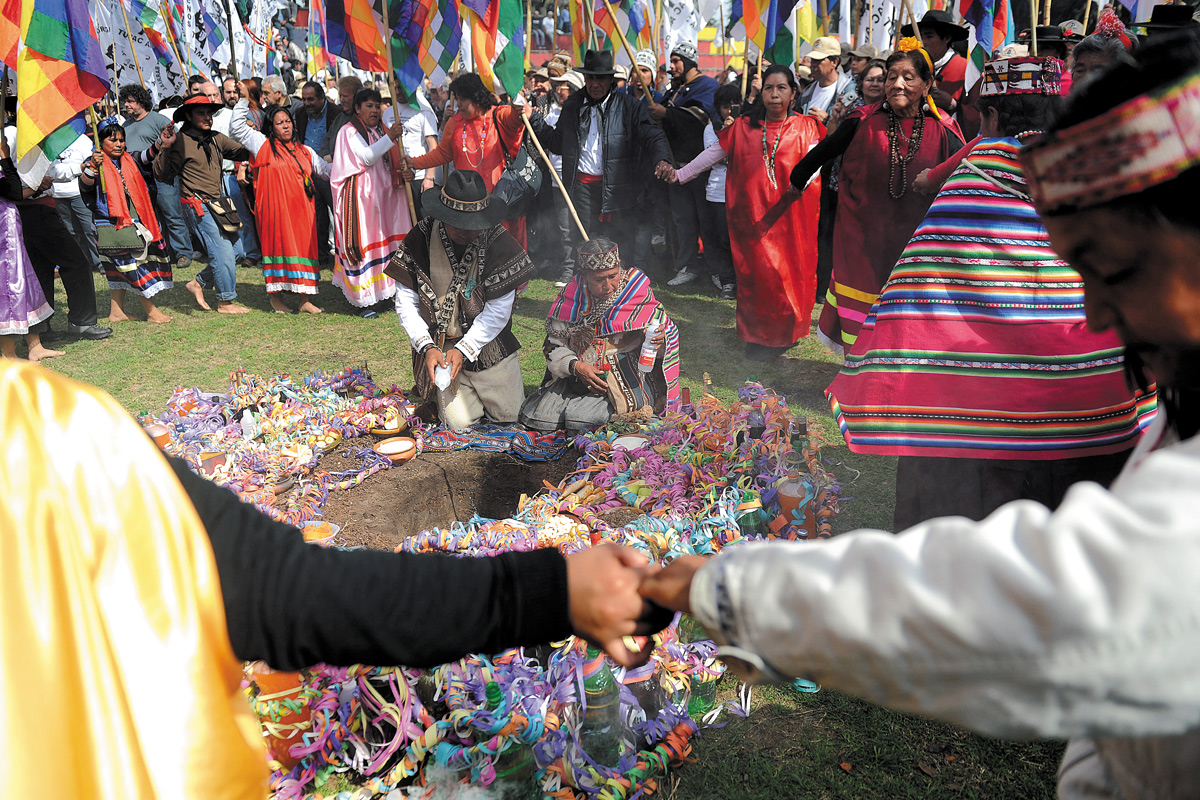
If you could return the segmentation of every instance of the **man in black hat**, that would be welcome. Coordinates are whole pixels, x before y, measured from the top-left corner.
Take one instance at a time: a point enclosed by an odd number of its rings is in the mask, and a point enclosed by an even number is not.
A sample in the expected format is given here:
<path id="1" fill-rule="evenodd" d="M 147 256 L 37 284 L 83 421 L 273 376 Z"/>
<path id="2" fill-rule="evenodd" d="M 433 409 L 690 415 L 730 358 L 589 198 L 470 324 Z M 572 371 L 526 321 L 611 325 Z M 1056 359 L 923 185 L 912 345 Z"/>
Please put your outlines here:
<path id="1" fill-rule="evenodd" d="M 397 282 L 396 309 L 412 347 L 414 381 L 419 395 L 436 402 L 440 421 L 454 430 L 478 423 L 485 415 L 494 422 L 514 423 L 524 399 L 523 381 L 517 354 L 520 346 L 510 327 L 517 288 L 531 278 L 535 268 L 525 251 L 500 224 L 505 215 L 503 203 L 487 192 L 482 176 L 472 170 L 458 170 L 450 174 L 443 188 L 434 187 L 422 193 L 422 209 L 427 215 L 406 236 L 384 272 Z"/>
<path id="2" fill-rule="evenodd" d="M 667 174 L 670 169 L 669 153 L 662 130 L 651 120 L 646 107 L 633 95 L 615 91 L 613 57 L 611 53 L 588 50 L 579 72 L 584 76 L 584 91 L 573 94 L 563 104 L 558 121 L 553 128 L 539 120 L 534 123 L 535 131 L 545 148 L 563 157 L 562 176 L 577 213 L 590 235 L 604 234 L 629 252 L 633 252 L 637 222 L 632 213 L 643 183 L 635 171 L 639 163 L 654 164 L 655 175 Z M 563 286 L 573 277 L 568 269 L 558 283 Z M 572 230 L 572 241 L 581 241 L 578 231 Z"/>
<path id="3" fill-rule="evenodd" d="M 1065 63 L 1068 55 L 1068 38 L 1059 26 L 1051 25 L 1038 25 L 1036 29 L 1037 54 L 1041 57 L 1050 57 L 1059 59 Z M 1031 29 L 1025 29 L 1018 34 L 1017 43 L 1030 47 L 1030 55 L 1034 54 L 1031 39 Z"/>
<path id="4" fill-rule="evenodd" d="M 237 296 L 234 260 L 235 254 L 233 242 L 238 232 L 227 232 L 217 222 L 208 201 L 223 199 L 222 159 L 237 161 L 249 160 L 252 154 L 235 140 L 213 130 L 213 114 L 224 106 L 201 95 L 195 95 L 186 99 L 173 115 L 174 121 L 184 123 L 177 134 L 174 125 L 165 125 L 160 140 L 162 148 L 153 161 L 155 180 L 169 184 L 179 177 L 181 200 L 185 217 L 200 237 L 209 255 L 209 265 L 185 286 L 203 310 L 210 310 L 202 291 L 215 283 L 217 295 L 218 312 L 230 314 L 248 313 L 249 309 L 235 302 Z"/>
<path id="5" fill-rule="evenodd" d="M 1161 4 L 1153 6 L 1149 20 L 1134 23 L 1133 28 L 1137 29 L 1144 38 L 1148 39 L 1156 35 L 1185 31 L 1189 32 L 1195 36 L 1200 35 L 1200 25 L 1194 16 L 1195 10 L 1191 4 Z"/>
<path id="6" fill-rule="evenodd" d="M 954 24 L 952 16 L 947 12 L 934 9 L 925 13 L 919 24 L 922 43 L 932 62 L 935 86 L 929 93 L 939 108 L 951 114 L 957 113 L 964 98 L 964 89 L 967 61 L 950 47 L 953 43 L 968 40 L 968 28 Z M 911 23 L 901 27 L 901 35 L 908 38 L 915 35 Z"/>

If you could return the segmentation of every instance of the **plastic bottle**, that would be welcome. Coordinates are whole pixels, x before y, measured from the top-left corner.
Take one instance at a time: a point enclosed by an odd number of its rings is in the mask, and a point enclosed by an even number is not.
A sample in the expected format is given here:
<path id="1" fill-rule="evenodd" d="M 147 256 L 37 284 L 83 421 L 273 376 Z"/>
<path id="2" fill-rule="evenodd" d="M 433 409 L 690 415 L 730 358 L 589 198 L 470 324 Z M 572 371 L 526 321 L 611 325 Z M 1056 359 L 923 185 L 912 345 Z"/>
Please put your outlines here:
<path id="1" fill-rule="evenodd" d="M 623 725 L 620 716 L 620 701 L 619 688 L 602 652 L 589 645 L 584 666 L 584 686 L 587 706 L 580 726 L 579 741 L 581 747 L 593 761 L 602 766 L 613 767 L 618 765 L 621 753 Z"/>
<path id="2" fill-rule="evenodd" d="M 257 428 L 252 415 L 249 409 L 244 409 L 241 418 L 241 427 L 244 439 L 249 440 L 254 439 L 257 434 Z"/>
<path id="3" fill-rule="evenodd" d="M 651 342 L 656 335 L 661 324 L 656 320 L 651 322 L 645 329 L 645 337 L 641 349 L 638 362 L 639 370 L 644 373 L 648 373 L 652 371 L 657 357 L 658 350 L 656 345 Z"/>
<path id="4" fill-rule="evenodd" d="M 531 748 L 514 739 L 510 739 L 508 748 L 498 754 L 494 766 L 496 777 L 492 785 L 500 797 L 510 800 L 534 800 L 543 796 L 536 782 L 537 765 Z M 500 707 L 503 699 L 503 693 L 499 685 L 493 681 L 489 681 L 485 687 L 487 709 L 494 711 Z"/>
<path id="5" fill-rule="evenodd" d="M 664 704 L 664 692 L 658 677 L 659 662 L 652 660 L 641 667 L 627 670 L 622 681 L 637 701 L 643 712 L 647 721 L 652 721 L 656 719 Z"/>

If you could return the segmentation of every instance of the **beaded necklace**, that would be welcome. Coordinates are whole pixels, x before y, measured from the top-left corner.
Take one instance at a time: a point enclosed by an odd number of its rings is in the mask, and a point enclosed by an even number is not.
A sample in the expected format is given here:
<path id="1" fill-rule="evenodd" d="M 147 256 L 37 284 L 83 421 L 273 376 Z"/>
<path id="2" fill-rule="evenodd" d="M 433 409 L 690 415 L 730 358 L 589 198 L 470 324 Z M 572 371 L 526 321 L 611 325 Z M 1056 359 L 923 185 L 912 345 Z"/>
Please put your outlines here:
<path id="1" fill-rule="evenodd" d="M 763 157 L 769 181 L 773 189 L 778 190 L 776 174 L 776 157 L 782 136 L 783 124 L 781 123 L 773 145 L 768 152 L 767 135 L 767 122 L 764 118 L 763 123 L 763 138 L 762 142 L 763 152 Z"/>
<path id="2" fill-rule="evenodd" d="M 468 149 L 467 142 L 467 128 L 471 127 L 468 121 L 463 120 L 461 124 L 461 149 L 468 164 L 473 169 L 477 169 L 482 160 L 482 156 L 487 137 L 488 130 L 485 118 L 482 124 L 482 133 L 477 133 L 478 147 L 473 151 L 477 156 L 476 160 L 472 160 L 472 151 Z M 482 119 L 478 117 L 475 119 Z"/>
<path id="3" fill-rule="evenodd" d="M 907 166 L 915 157 L 920 148 L 923 136 L 924 114 L 919 112 L 915 119 L 911 137 L 904 136 L 899 118 L 893 109 L 888 107 L 889 119 L 887 132 L 889 143 L 889 198 L 900 199 L 905 195 L 908 187 L 907 174 Z M 902 155 L 900 151 L 900 141 L 902 137 L 908 144 L 907 151 Z M 897 171 L 899 175 L 899 189 L 896 185 Z"/>

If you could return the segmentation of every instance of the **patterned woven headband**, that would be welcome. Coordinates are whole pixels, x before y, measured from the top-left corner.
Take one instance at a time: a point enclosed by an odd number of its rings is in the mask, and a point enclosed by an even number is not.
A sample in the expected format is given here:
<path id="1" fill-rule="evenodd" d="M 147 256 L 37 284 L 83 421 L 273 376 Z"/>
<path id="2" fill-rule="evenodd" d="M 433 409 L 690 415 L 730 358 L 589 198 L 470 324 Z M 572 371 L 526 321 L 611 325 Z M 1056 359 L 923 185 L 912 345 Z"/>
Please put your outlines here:
<path id="1" fill-rule="evenodd" d="M 601 243 L 596 240 L 585 243 L 578 249 L 577 268 L 584 271 L 601 271 L 621 267 L 621 262 L 617 246 L 610 242 Z"/>
<path id="2" fill-rule="evenodd" d="M 1200 163 L 1200 72 L 1196 72 L 1169 86 L 1134 98 L 1102 115 L 1056 133 L 1027 148 L 1020 154 L 1035 205 L 1042 214 L 1085 209 L 1119 197 L 1131 195 L 1168 181 Z"/>
<path id="3" fill-rule="evenodd" d="M 1046 57 L 1015 57 L 1006 59 L 998 59 L 985 63 L 983 70 L 980 97 L 1007 96 L 1024 94 L 1041 95 L 1060 95 L 1063 64 L 1059 59 Z"/>
<path id="4" fill-rule="evenodd" d="M 453 210 L 465 212 L 477 212 L 485 210 L 488 206 L 489 200 L 489 196 L 485 196 L 483 199 L 475 201 L 467 201 L 455 199 L 446 193 L 445 187 L 442 188 L 441 195 L 443 203 L 449 208 Z"/>

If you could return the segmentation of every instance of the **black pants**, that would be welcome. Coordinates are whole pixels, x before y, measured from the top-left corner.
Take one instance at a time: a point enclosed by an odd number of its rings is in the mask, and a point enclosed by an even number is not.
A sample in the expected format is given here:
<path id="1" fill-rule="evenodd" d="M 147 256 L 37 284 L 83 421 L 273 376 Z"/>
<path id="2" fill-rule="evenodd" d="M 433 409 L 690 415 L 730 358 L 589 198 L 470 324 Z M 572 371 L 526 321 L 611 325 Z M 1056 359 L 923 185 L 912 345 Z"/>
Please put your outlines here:
<path id="1" fill-rule="evenodd" d="M 88 327 L 97 324 L 98 320 L 95 291 L 92 272 L 75 239 L 67 229 L 55 209 L 42 205 L 23 205 L 19 206 L 25 245 L 31 260 L 35 274 L 49 304 L 54 307 L 54 277 L 56 265 L 67 296 L 68 322 L 77 326 Z"/>
<path id="2" fill-rule="evenodd" d="M 579 217 L 591 238 L 602 236 L 610 239 L 616 243 L 624 262 L 631 265 L 634 252 L 635 233 L 631 210 L 613 212 L 609 221 L 600 221 L 602 202 L 603 183 L 598 181 L 593 183 L 577 183 L 572 194 L 572 199 Z M 577 249 L 582 240 L 580 233 L 572 221 L 571 238 L 573 249 Z"/>
<path id="3" fill-rule="evenodd" d="M 315 205 L 319 257 L 324 258 L 330 255 L 330 216 L 333 205 L 331 184 L 328 179 L 313 175 L 313 179 L 316 190 Z M 415 198 L 418 193 L 414 192 Z"/>
<path id="4" fill-rule="evenodd" d="M 685 184 L 673 184 L 669 186 L 668 197 L 676 235 L 676 252 L 673 266 L 676 272 L 689 267 L 695 269 L 699 249 L 698 245 L 703 217 L 707 201 L 705 195 L 708 171 Z"/>
<path id="5" fill-rule="evenodd" d="M 719 203 L 706 200 L 703 208 L 704 214 L 701 236 L 703 241 L 705 262 L 711 274 L 717 277 L 722 286 L 736 284 L 736 277 L 732 260 L 731 247 L 725 203 Z"/>
<path id="6" fill-rule="evenodd" d="M 894 531 L 899 532 L 928 519 L 947 516 L 961 516 L 980 521 L 1006 503 L 1019 499 L 1034 500 L 1052 509 L 1056 508 L 1071 485 L 1081 481 L 1093 481 L 1107 487 L 1118 475 L 1131 451 L 1127 450 L 1119 453 L 1048 461 L 981 459 L 909 456 L 898 458 L 894 520 Z"/>
<path id="7" fill-rule="evenodd" d="M 827 291 L 830 284 L 833 265 L 833 234 L 836 217 L 838 193 L 828 185 L 825 174 L 827 168 L 823 168 L 817 235 L 818 255 L 816 273 L 815 303 L 824 303 Z"/>

